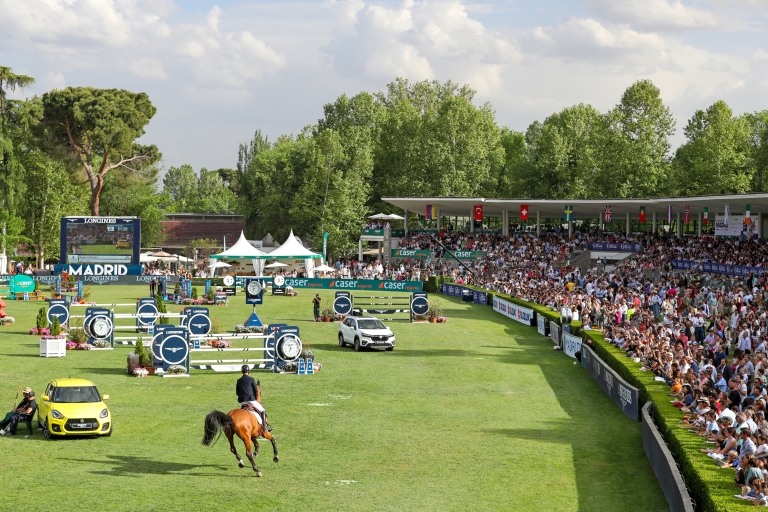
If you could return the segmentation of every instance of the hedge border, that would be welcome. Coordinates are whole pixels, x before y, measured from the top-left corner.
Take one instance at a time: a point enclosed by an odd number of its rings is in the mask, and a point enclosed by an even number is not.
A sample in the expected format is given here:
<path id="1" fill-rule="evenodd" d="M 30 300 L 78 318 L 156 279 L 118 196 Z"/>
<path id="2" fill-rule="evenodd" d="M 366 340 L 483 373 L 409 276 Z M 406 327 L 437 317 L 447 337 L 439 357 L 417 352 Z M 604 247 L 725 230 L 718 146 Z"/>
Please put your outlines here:
<path id="1" fill-rule="evenodd" d="M 736 500 L 733 496 L 739 489 L 733 485 L 734 481 L 732 470 L 720 469 L 712 460 L 700 451 L 703 448 L 712 448 L 701 437 L 685 429 L 677 428 L 684 414 L 672 405 L 669 395 L 671 389 L 666 383 L 655 381 L 653 373 L 640 371 L 642 365 L 631 360 L 624 351 L 605 341 L 603 332 L 582 329 L 582 322 L 572 322 L 570 331 L 574 334 L 582 334 L 590 339 L 598 356 L 628 383 L 639 389 L 640 406 L 649 401 L 653 403 L 653 419 L 663 438 L 674 457 L 696 506 L 696 510 L 710 512 L 730 512 L 736 510 L 750 510 L 755 509 L 751 501 Z M 546 307 L 501 293 L 465 284 L 463 286 L 488 293 L 488 304 L 492 305 L 493 295 L 522 306 L 532 309 L 549 320 L 560 324 L 559 313 Z"/>

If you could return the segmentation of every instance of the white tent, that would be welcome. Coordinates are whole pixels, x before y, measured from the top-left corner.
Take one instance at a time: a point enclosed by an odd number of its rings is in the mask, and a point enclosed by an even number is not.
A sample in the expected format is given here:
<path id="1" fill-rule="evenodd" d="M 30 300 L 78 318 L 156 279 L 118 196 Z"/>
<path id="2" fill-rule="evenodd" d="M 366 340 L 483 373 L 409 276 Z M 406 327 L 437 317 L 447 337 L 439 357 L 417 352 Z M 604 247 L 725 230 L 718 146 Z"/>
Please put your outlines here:
<path id="1" fill-rule="evenodd" d="M 146 252 L 140 254 L 140 263 L 149 263 L 157 261 L 158 259 L 157 257 L 151 256 L 152 252 Z"/>
<path id="2" fill-rule="evenodd" d="M 277 262 L 274 262 L 265 266 L 264 268 L 270 268 L 270 269 L 274 268 L 285 267 L 289 265 L 282 263 L 275 261 Z"/>
<path id="3" fill-rule="evenodd" d="M 324 264 L 314 268 L 314 271 L 326 273 L 327 272 L 333 272 L 337 269 L 326 265 Z"/>
<path id="4" fill-rule="evenodd" d="M 323 258 L 320 254 L 314 253 L 304 247 L 296 238 L 291 230 L 289 237 L 282 245 L 267 255 L 260 258 L 265 259 L 285 260 L 290 259 L 305 259 L 305 269 L 309 278 L 314 277 L 313 267 L 316 259 Z"/>
<path id="5" fill-rule="evenodd" d="M 216 261 L 209 265 L 209 268 L 213 269 L 222 268 L 226 268 L 231 267 L 231 265 L 221 261 Z"/>
<path id="6" fill-rule="evenodd" d="M 241 235 L 239 239 L 233 246 L 219 254 L 211 255 L 211 259 L 216 259 L 253 260 L 255 275 L 259 276 L 263 274 L 263 259 L 270 256 L 252 246 L 245 237 L 244 232 L 241 231 Z"/>

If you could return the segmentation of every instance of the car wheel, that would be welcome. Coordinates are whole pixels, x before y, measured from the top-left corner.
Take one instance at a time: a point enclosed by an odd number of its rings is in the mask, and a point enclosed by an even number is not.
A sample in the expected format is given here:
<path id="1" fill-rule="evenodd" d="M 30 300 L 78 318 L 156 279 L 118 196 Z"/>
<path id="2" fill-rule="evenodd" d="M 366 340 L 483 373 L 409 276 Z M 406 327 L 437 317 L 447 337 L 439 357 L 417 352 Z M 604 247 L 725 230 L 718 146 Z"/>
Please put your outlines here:
<path id="1" fill-rule="evenodd" d="M 340 333 L 338 334 L 339 346 L 342 347 L 342 348 L 346 346 L 346 344 L 344 340 L 344 337 L 342 333 Z"/>
<path id="2" fill-rule="evenodd" d="M 355 337 L 354 342 L 354 349 L 357 353 L 358 352 L 362 349 L 361 348 L 360 342 L 358 337 Z"/>
<path id="3" fill-rule="evenodd" d="M 394 349 L 394 347 L 386 347 L 386 351 L 393 351 Z"/>
<path id="4" fill-rule="evenodd" d="M 47 420 L 46 422 L 43 426 L 43 434 L 46 439 L 52 439 L 52 436 L 49 429 L 47 425 Z"/>

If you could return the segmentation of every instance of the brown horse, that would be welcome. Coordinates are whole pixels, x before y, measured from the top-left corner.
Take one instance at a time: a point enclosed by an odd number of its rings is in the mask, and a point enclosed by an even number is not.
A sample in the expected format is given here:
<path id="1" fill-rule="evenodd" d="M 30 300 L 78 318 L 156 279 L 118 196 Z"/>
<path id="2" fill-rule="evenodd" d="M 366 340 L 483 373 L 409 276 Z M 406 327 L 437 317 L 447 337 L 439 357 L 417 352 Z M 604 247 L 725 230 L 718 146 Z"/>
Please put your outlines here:
<path id="1" fill-rule="evenodd" d="M 230 450 L 236 457 L 241 468 L 246 466 L 236 449 L 233 440 L 235 434 L 242 440 L 245 446 L 247 456 L 257 477 L 261 477 L 262 473 L 256 465 L 254 460 L 259 451 L 258 437 L 263 437 L 271 441 L 274 453 L 273 460 L 276 464 L 279 460 L 277 447 L 275 440 L 271 434 L 263 428 L 252 412 L 241 409 L 235 409 L 226 414 L 216 409 L 206 416 L 204 424 L 204 436 L 201 444 L 209 447 L 221 429 L 229 440 Z M 257 401 L 261 404 L 261 395 L 260 384 L 257 380 Z M 253 443 L 253 452 L 251 443 Z"/>

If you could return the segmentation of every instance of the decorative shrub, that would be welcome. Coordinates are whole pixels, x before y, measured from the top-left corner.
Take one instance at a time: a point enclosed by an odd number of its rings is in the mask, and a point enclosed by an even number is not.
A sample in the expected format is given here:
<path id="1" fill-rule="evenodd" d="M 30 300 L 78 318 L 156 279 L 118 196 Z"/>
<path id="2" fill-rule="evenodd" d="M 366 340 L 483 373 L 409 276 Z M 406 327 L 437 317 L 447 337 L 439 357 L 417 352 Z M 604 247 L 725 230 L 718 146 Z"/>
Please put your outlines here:
<path id="1" fill-rule="evenodd" d="M 210 333 L 213 334 L 218 334 L 222 333 L 222 329 L 221 322 L 218 318 L 213 318 L 211 321 L 211 328 Z"/>
<path id="2" fill-rule="evenodd" d="M 138 367 L 133 370 L 133 375 L 140 378 L 146 377 L 148 374 L 148 370 L 144 369 L 145 368 Z"/>
<path id="3" fill-rule="evenodd" d="M 199 298 L 198 291 L 197 287 L 194 287 L 193 285 L 192 290 L 191 297 L 193 300 L 197 300 Z"/>
<path id="4" fill-rule="evenodd" d="M 6 316 L 7 317 L 0 318 L 0 325 L 11 325 L 15 323 L 15 319 L 14 317 Z"/>
<path id="5" fill-rule="evenodd" d="M 87 343 L 78 343 L 76 347 L 77 350 L 90 350 L 92 347 Z"/>
<path id="6" fill-rule="evenodd" d="M 50 329 L 51 335 L 56 336 L 60 335 L 61 333 L 61 328 L 60 323 L 58 319 L 58 317 L 54 317 L 51 328 Z"/>
<path id="7" fill-rule="evenodd" d="M 185 366 L 177 365 L 172 365 L 167 368 L 166 373 L 174 375 L 179 374 L 185 374 L 187 371 Z"/>
<path id="8" fill-rule="evenodd" d="M 66 342 L 66 350 L 75 350 L 77 347 L 77 343 L 71 341 L 67 341 L 69 342 Z"/>
<path id="9" fill-rule="evenodd" d="M 93 344 L 94 348 L 111 348 L 111 344 L 109 340 L 95 340 Z"/>
<path id="10" fill-rule="evenodd" d="M 37 329 L 42 329 L 48 327 L 48 321 L 46 313 L 46 308 L 40 307 L 36 319 L 36 325 Z"/>

